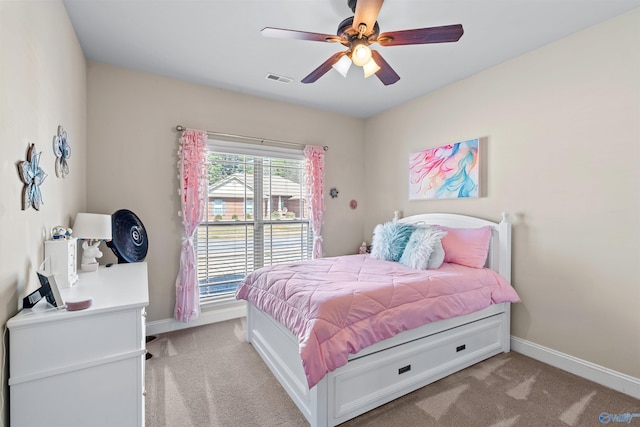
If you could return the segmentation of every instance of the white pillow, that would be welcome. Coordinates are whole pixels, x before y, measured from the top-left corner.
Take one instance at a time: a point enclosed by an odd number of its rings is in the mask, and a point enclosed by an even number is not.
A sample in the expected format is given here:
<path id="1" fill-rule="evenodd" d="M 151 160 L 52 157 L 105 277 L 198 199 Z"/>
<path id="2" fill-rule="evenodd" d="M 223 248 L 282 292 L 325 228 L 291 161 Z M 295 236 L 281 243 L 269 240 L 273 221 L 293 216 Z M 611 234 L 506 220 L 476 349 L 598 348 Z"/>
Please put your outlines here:
<path id="1" fill-rule="evenodd" d="M 402 264 L 411 268 L 425 270 L 423 269 L 437 268 L 441 265 L 444 259 L 444 252 L 442 248 L 441 240 L 447 233 L 438 228 L 430 226 L 420 226 L 415 229 L 406 245 L 399 262 Z M 436 249 L 438 249 L 436 257 L 429 267 L 430 261 L 433 256 Z"/>
<path id="2" fill-rule="evenodd" d="M 435 242 L 433 250 L 427 264 L 427 269 L 436 269 L 440 267 L 444 262 L 445 254 L 441 239 L 439 239 Z"/>

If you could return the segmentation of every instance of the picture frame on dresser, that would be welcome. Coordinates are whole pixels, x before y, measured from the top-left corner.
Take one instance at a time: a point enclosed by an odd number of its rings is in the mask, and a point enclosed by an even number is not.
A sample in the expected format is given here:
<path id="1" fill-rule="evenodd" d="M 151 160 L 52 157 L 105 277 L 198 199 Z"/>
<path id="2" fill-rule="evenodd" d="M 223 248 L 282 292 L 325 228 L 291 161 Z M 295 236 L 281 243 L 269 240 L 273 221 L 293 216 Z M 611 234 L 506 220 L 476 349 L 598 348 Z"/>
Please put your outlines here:
<path id="1" fill-rule="evenodd" d="M 64 308 L 65 303 L 61 296 L 59 288 L 54 274 L 43 271 L 37 271 L 37 275 L 42 289 L 44 290 L 48 288 L 50 291 L 42 296 L 46 299 L 48 303 L 59 309 Z"/>
<path id="2" fill-rule="evenodd" d="M 41 287 L 27 296 L 23 300 L 23 308 L 32 308 L 44 298 L 48 303 L 57 308 L 60 309 L 64 308 L 64 300 L 62 299 L 58 285 L 54 275 L 41 270 L 38 270 L 37 274 Z"/>

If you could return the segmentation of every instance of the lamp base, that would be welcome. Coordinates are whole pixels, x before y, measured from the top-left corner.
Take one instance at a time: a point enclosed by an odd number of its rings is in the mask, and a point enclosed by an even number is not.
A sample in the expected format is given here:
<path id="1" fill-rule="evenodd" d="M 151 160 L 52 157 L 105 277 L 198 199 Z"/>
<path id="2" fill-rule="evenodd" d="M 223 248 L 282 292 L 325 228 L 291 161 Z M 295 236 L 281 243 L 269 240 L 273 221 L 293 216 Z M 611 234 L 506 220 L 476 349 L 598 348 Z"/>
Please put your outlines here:
<path id="1" fill-rule="evenodd" d="M 97 271 L 98 267 L 99 264 L 96 262 L 91 262 L 93 263 L 81 264 L 81 270 L 84 272 L 93 272 Z"/>
<path id="2" fill-rule="evenodd" d="M 89 241 L 85 240 L 82 245 L 83 250 L 81 258 L 81 270 L 87 272 L 96 271 L 98 267 L 98 263 L 96 259 L 102 257 L 102 253 L 99 249 L 100 242 L 102 241 L 98 240 L 94 241 L 90 240 Z"/>

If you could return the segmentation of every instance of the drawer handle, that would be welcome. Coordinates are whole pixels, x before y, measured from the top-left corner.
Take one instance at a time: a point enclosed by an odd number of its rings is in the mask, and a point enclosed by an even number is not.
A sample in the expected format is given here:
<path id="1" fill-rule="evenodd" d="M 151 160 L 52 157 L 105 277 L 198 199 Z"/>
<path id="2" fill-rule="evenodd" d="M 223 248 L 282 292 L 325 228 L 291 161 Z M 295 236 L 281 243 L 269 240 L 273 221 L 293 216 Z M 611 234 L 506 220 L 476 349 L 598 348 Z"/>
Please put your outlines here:
<path id="1" fill-rule="evenodd" d="M 456 352 L 458 352 L 462 351 L 466 349 L 466 345 L 462 345 L 457 347 L 456 348 Z"/>
<path id="2" fill-rule="evenodd" d="M 408 365 L 398 369 L 398 373 L 399 375 L 409 371 L 411 370 L 411 365 Z"/>

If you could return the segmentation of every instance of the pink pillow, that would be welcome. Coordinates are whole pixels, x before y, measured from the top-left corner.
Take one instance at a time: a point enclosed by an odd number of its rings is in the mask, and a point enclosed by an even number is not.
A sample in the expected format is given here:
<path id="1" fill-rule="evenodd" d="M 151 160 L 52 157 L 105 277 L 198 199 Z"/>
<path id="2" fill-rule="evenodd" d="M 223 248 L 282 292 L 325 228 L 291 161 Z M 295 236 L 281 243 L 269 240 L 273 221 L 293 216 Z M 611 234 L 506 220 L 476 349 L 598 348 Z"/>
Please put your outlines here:
<path id="1" fill-rule="evenodd" d="M 439 226 L 440 229 L 447 232 L 446 236 L 442 238 L 442 244 L 445 254 L 444 262 L 449 262 L 475 268 L 483 268 L 488 255 L 491 233 L 491 226 L 486 226 L 479 228 L 468 229 L 462 228 L 452 228 Z"/>

